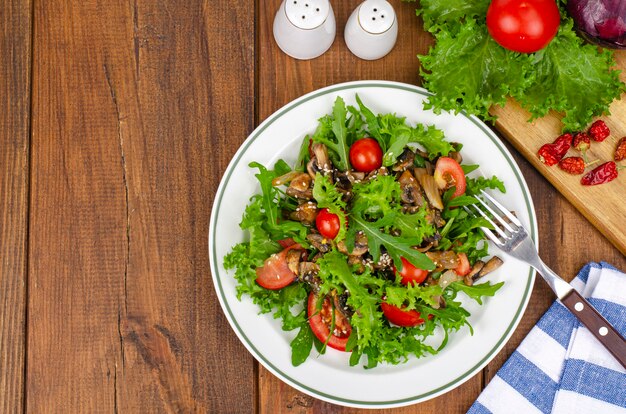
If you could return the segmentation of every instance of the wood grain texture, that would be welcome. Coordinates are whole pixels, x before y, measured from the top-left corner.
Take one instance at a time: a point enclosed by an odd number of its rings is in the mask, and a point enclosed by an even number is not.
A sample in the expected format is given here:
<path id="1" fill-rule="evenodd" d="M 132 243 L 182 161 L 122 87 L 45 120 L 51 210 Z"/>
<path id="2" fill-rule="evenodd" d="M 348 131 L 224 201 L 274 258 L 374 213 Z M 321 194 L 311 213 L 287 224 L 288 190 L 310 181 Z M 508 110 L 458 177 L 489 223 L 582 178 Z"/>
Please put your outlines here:
<path id="1" fill-rule="evenodd" d="M 622 174 L 615 180 L 607 184 L 590 187 L 580 185 L 580 176 L 573 176 L 562 171 L 557 166 L 550 168 L 541 163 L 536 154 L 541 145 L 552 141 L 561 133 L 560 117 L 553 113 L 532 123 L 527 122 L 531 115 L 511 99 L 504 108 L 494 108 L 493 113 L 498 116 L 497 127 L 516 148 L 592 223 L 626 256 L 626 227 L 623 220 L 626 215 L 626 203 L 624 203 L 626 191 L 626 174 Z M 596 166 L 606 161 L 613 160 L 613 154 L 618 140 L 626 135 L 626 98 L 613 102 L 610 108 L 611 116 L 602 116 L 611 130 L 611 136 L 601 143 L 593 143 L 587 155 L 590 160 L 600 160 Z M 616 51 L 617 67 L 621 70 L 620 79 L 626 82 L 626 51 Z M 576 155 L 574 150 L 570 150 L 569 155 Z"/>
<path id="2" fill-rule="evenodd" d="M 31 40 L 31 1 L 5 1 L 0 4 L 0 98 L 0 201 L 0 413 L 17 413 L 23 410 L 24 367 L 25 359 L 26 262 L 28 225 L 29 157 Z"/>
<path id="3" fill-rule="evenodd" d="M 33 109 L 33 151 L 30 266 L 27 408 L 29 412 L 251 412 L 256 407 L 254 363 L 225 322 L 210 281 L 207 246 L 207 228 L 213 194 L 229 158 L 253 126 L 254 90 L 254 15 L 244 2 L 147 0 L 100 2 L 94 0 L 75 2 L 57 0 L 35 2 Z"/>
<path id="4" fill-rule="evenodd" d="M 280 4 L 279 0 L 266 1 L 259 9 L 258 44 L 259 63 L 258 70 L 258 119 L 262 121 L 277 109 L 303 94 L 328 85 L 354 80 L 379 79 L 418 84 L 419 61 L 415 55 L 425 53 L 433 40 L 423 31 L 420 19 L 415 16 L 415 5 L 410 3 L 392 2 L 397 15 L 400 29 L 397 42 L 390 54 L 376 61 L 364 61 L 352 55 L 345 45 L 343 38 L 344 25 L 350 14 L 362 1 L 356 0 L 332 2 L 337 22 L 337 36 L 330 50 L 320 57 L 310 61 L 299 61 L 284 54 L 278 47 L 273 39 L 272 26 L 274 15 Z M 347 413 L 372 411 L 349 409 L 314 399 L 291 388 L 260 366 L 259 371 L 259 412 L 269 414 L 279 412 L 308 413 Z M 482 388 L 482 375 L 478 374 L 452 392 L 418 405 L 384 411 L 392 413 L 466 412 Z"/>

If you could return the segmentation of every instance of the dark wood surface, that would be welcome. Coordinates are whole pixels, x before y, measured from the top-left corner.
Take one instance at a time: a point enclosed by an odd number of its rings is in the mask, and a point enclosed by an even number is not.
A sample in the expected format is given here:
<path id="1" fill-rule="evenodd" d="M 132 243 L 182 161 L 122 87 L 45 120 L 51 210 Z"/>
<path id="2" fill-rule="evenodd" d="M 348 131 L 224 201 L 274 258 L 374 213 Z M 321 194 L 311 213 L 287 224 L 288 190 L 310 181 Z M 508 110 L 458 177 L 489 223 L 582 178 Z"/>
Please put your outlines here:
<path id="1" fill-rule="evenodd" d="M 330 84 L 356 79 L 384 79 L 419 84 L 417 54 L 426 52 L 431 40 L 422 32 L 412 4 L 394 2 L 401 28 L 398 42 L 390 55 L 376 62 L 361 61 L 350 54 L 343 41 L 343 25 L 359 0 L 333 2 L 338 23 L 336 40 L 330 51 L 316 60 L 300 62 L 283 55 L 272 40 L 271 26 L 279 1 L 188 1 L 140 0 L 123 2 L 5 1 L 0 8 L 2 28 L 0 75 L 0 126 L 0 412 L 103 412 L 316 413 L 355 412 L 310 398 L 286 385 L 256 363 L 235 336 L 222 313 L 211 282 L 207 248 L 207 228 L 214 193 L 230 158 L 252 129 L 275 110 L 300 95 Z M 549 266 L 570 280 L 585 262 L 604 260 L 626 269 L 626 259 L 569 204 L 526 160 L 512 150 L 527 180 L 538 212 L 541 254 Z M 542 281 L 537 281 L 524 319 L 503 351 L 479 374 L 455 390 L 423 404 L 391 411 L 399 413 L 464 412 L 554 299 Z"/>
<path id="2" fill-rule="evenodd" d="M 25 359 L 27 251 L 28 235 L 29 155 L 31 48 L 31 6 L 29 1 L 8 0 L 0 3 L 0 85 L 0 310 L 0 413 L 20 412 L 23 408 L 24 368 Z"/>

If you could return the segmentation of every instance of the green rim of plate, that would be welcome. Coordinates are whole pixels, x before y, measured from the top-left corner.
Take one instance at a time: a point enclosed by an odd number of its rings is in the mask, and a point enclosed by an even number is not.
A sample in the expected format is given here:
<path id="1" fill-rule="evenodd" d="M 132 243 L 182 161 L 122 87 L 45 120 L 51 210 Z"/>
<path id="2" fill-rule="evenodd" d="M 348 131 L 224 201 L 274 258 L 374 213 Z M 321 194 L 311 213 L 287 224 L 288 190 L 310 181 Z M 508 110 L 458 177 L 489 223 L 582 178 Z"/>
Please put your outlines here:
<path id="1" fill-rule="evenodd" d="M 292 102 L 273 114 L 256 129 L 243 144 L 227 168 L 214 203 L 215 212 L 210 222 L 209 245 L 213 278 L 217 285 L 223 307 L 228 313 L 231 324 L 246 342 L 248 349 L 252 350 L 256 359 L 281 378 L 292 385 L 311 395 L 316 396 L 327 401 L 365 407 L 398 406 L 425 400 L 445 390 L 452 389 L 454 385 L 463 383 L 485 363 L 492 358 L 493 354 L 500 349 L 502 344 L 519 322 L 520 315 L 525 310 L 534 279 L 534 270 L 530 269 L 524 294 L 513 319 L 504 333 L 492 349 L 477 364 L 448 383 L 442 386 L 424 393 L 402 399 L 383 401 L 364 401 L 348 399 L 321 392 L 293 379 L 275 366 L 260 353 L 241 328 L 228 304 L 217 270 L 218 259 L 215 246 L 210 240 L 216 240 L 216 232 L 215 225 L 221 209 L 221 201 L 228 183 L 235 167 L 247 149 L 264 130 L 278 119 L 296 107 L 317 97 L 344 90 L 377 87 L 396 89 L 412 92 L 424 96 L 432 95 L 421 87 L 392 82 L 380 82 L 356 81 L 330 86 L 304 96 Z M 482 130 L 498 148 L 510 166 L 515 175 L 522 190 L 531 224 L 530 229 L 531 237 L 536 243 L 536 219 L 525 181 L 521 175 L 519 169 L 502 143 L 484 123 L 474 116 L 469 116 L 464 112 L 460 112 Z"/>

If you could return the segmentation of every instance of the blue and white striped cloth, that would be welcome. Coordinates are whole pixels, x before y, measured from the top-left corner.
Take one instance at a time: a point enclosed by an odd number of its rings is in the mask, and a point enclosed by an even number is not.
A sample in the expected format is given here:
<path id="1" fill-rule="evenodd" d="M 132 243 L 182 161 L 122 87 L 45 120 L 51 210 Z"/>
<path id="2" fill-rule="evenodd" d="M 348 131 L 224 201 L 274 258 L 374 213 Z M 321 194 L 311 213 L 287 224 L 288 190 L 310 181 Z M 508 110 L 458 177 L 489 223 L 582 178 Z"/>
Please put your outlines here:
<path id="1" fill-rule="evenodd" d="M 514 414 L 518 413 L 531 414 L 547 413 L 562 414 L 626 414 L 626 371 L 578 321 L 559 301 L 555 301 L 488 385 L 469 409 L 468 414 Z M 624 337 L 626 333 L 626 275 L 605 263 L 591 263 L 586 265 L 571 283 Z"/>

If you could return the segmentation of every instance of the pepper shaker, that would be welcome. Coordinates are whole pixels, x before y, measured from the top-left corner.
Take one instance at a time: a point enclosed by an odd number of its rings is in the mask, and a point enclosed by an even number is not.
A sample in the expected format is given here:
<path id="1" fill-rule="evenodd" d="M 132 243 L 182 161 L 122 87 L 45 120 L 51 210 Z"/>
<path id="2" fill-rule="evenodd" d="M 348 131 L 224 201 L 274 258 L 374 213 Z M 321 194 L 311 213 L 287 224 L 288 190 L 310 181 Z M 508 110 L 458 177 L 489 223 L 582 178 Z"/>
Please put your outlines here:
<path id="1" fill-rule="evenodd" d="M 395 12 L 391 4 L 384 0 L 366 0 L 357 7 L 351 15 L 345 27 L 344 36 L 347 45 L 350 51 L 359 58 L 367 60 L 373 60 L 381 58 L 390 52 L 393 48 L 397 39 L 398 29 L 397 21 Z"/>
<path id="2" fill-rule="evenodd" d="M 274 19 L 273 30 L 274 37 L 281 50 L 290 56 L 303 60 L 312 59 L 321 55 L 331 47 L 336 34 L 336 23 L 332 7 L 329 0 L 284 0 L 281 4 Z"/>

